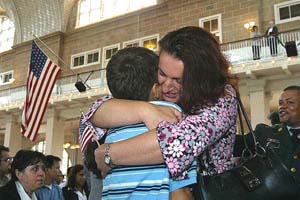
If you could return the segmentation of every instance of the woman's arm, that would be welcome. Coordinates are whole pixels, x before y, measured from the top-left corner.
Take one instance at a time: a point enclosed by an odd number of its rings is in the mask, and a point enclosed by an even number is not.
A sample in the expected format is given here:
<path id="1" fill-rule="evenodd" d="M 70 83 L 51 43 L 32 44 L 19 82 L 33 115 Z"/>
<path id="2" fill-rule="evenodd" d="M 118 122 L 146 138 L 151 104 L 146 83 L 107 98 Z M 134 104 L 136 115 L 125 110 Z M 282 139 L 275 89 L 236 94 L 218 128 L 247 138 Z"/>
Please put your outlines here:
<path id="1" fill-rule="evenodd" d="M 115 99 L 113 98 L 100 104 L 98 108 L 94 113 L 90 119 L 91 122 L 98 127 L 106 128 L 110 128 L 115 127 L 138 123 L 142 122 L 142 111 L 144 110 L 140 109 L 144 107 L 147 108 L 147 105 L 148 106 L 146 102 L 138 101 L 132 101 L 119 99 Z"/>
<path id="2" fill-rule="evenodd" d="M 115 143 L 110 144 L 110 148 L 109 152 L 112 160 L 112 163 L 116 165 L 137 165 L 158 164 L 164 162 L 162 155 L 161 150 L 158 143 L 157 136 L 155 130 L 151 130 L 148 132 L 140 135 L 130 139 Z M 103 144 L 95 150 L 95 158 L 98 168 L 101 169 L 102 176 L 105 177 L 106 173 L 110 171 L 110 168 L 104 163 L 104 159 L 105 149 L 108 144 Z"/>
<path id="3" fill-rule="evenodd" d="M 119 99 L 114 98 L 104 102 L 102 102 L 93 114 L 90 119 L 93 124 L 98 127 L 107 128 L 117 127 L 132 124 L 141 123 L 141 122 L 145 123 L 148 128 L 151 129 L 155 128 L 159 122 L 165 120 L 165 121 L 174 122 L 178 121 L 181 117 L 181 113 L 175 109 L 171 107 L 161 106 L 154 105 L 150 103 L 142 101 L 138 101 Z"/>

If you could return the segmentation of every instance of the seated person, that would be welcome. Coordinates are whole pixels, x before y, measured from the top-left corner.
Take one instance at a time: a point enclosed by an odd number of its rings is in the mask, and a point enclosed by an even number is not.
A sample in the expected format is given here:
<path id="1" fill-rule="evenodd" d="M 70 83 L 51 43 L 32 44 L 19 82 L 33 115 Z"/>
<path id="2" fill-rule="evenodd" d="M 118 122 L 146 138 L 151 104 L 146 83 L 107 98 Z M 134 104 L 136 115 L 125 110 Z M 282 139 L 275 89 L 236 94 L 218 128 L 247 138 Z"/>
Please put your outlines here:
<path id="1" fill-rule="evenodd" d="M 83 165 L 77 164 L 71 168 L 67 178 L 67 182 L 66 186 L 62 188 L 64 199 L 67 200 L 87 200 L 88 196 L 89 196 L 89 192 L 87 188 L 86 178 L 83 171 Z"/>
<path id="2" fill-rule="evenodd" d="M 36 192 L 37 197 L 41 200 L 64 200 L 61 188 L 59 186 L 56 181 L 57 178 L 59 173 L 60 163 L 61 159 L 59 157 L 52 155 L 47 155 L 45 159 L 45 182 L 44 186 L 37 191 Z"/>
<path id="3" fill-rule="evenodd" d="M 147 195 L 147 199 L 169 199 L 169 192 L 176 192 L 176 198 L 181 199 L 190 199 L 191 195 L 187 186 L 196 183 L 196 163 L 189 169 L 189 179 L 185 180 L 177 181 L 170 180 L 170 176 L 167 168 L 165 164 L 137 166 L 118 166 L 109 173 L 103 181 L 103 188 L 102 199 L 140 199 Z M 155 100 L 159 96 L 150 92 L 154 88 L 157 81 L 156 75 L 158 64 L 158 56 L 148 49 L 137 47 L 135 48 L 126 48 L 119 51 L 112 57 L 107 66 L 107 78 L 108 86 L 113 96 L 120 99 L 127 99 L 144 101 L 150 100 L 153 95 Z M 105 143 L 111 143 L 136 136 L 148 131 L 144 123 L 109 129 L 107 132 Z M 181 109 L 175 104 L 163 101 L 155 101 L 154 104 L 166 106 L 171 106 L 181 111 Z M 95 161 L 93 166 L 96 167 Z M 97 147 L 94 142 L 94 147 Z M 175 199 L 173 196 L 171 199 Z"/>
<path id="4" fill-rule="evenodd" d="M 12 177 L 10 181 L 4 186 L 0 188 L 0 199 L 2 200 L 6 199 L 13 200 L 27 199 L 36 200 L 38 199 L 35 192 L 44 185 L 45 175 L 45 164 L 44 166 L 45 157 L 42 153 L 35 151 L 25 150 L 18 151 L 13 160 L 11 168 L 12 170 Z"/>
<path id="5" fill-rule="evenodd" d="M 258 124 L 254 131 L 256 137 L 259 143 L 264 147 L 270 142 L 279 147 L 274 149 L 280 157 L 280 158 L 293 175 L 297 183 L 300 185 L 300 86 L 290 86 L 284 89 L 279 99 L 278 111 L 279 115 L 279 119 L 281 124 L 276 124 L 272 127 L 265 124 Z M 234 152 L 236 156 L 241 156 L 241 153 L 244 148 L 243 138 L 239 135 L 237 135 L 235 147 L 235 152 Z M 250 133 L 246 135 L 246 140 L 251 149 L 254 150 L 253 140 Z"/>

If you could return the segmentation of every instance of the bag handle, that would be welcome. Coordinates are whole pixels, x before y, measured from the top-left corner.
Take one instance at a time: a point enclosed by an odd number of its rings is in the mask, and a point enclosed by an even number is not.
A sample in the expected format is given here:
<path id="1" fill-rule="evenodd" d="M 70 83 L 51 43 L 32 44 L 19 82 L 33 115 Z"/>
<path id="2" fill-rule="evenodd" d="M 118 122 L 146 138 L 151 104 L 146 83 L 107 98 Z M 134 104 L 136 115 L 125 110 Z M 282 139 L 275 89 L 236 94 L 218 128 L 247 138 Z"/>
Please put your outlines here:
<path id="1" fill-rule="evenodd" d="M 248 116 L 246 112 L 240 97 L 237 91 L 236 92 L 237 104 L 238 118 L 239 116 L 240 126 L 244 143 L 245 147 L 243 150 L 242 155 L 242 160 L 247 160 L 251 159 L 254 155 L 262 156 L 265 155 L 265 150 L 256 139 L 256 137 L 254 133 Z M 252 152 L 246 140 L 244 128 L 242 121 L 242 118 L 243 116 L 245 120 L 255 145 L 255 150 L 256 151 Z M 221 137 L 216 140 L 212 145 L 216 144 L 217 142 L 226 136 L 231 127 L 232 126 L 230 126 Z M 201 161 L 200 156 L 198 156 L 199 165 L 201 166 L 200 168 L 204 169 L 205 167 L 202 160 Z M 207 150 L 206 151 L 206 156 L 209 160 L 210 156 Z"/>
<path id="2" fill-rule="evenodd" d="M 266 151 L 265 150 L 257 140 L 255 135 L 249 118 L 246 112 L 243 104 L 239 95 L 240 94 L 237 94 L 238 108 L 238 113 L 242 135 L 245 146 L 245 147 L 242 152 L 242 159 L 250 159 L 254 156 L 253 155 L 263 156 L 264 155 Z M 248 144 L 246 140 L 245 133 L 242 121 L 242 117 L 244 117 L 246 123 L 253 140 L 255 149 L 254 152 L 251 151 Z M 246 155 L 248 154 L 249 156 Z"/>

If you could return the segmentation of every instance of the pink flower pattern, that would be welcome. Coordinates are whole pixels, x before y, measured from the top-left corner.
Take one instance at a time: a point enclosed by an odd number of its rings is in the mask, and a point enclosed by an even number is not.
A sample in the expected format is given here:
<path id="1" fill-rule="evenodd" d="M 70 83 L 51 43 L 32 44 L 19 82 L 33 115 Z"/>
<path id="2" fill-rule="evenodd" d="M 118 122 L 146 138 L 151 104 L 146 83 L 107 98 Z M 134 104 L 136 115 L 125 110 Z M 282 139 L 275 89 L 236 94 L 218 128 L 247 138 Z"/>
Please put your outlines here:
<path id="1" fill-rule="evenodd" d="M 235 141 L 237 109 L 237 102 L 235 90 L 230 85 L 226 85 L 226 93 L 225 97 L 221 97 L 214 105 L 204 107 L 198 111 L 199 115 L 189 115 L 177 123 L 171 123 L 164 121 L 159 124 L 157 128 L 157 136 L 166 164 L 168 167 L 172 177 L 182 177 L 182 175 L 186 173 L 186 169 L 191 165 L 192 161 L 198 157 L 204 162 L 205 169 L 200 169 L 203 175 L 209 175 L 221 173 L 232 168 L 234 164 L 232 157 L 234 141 Z M 208 151 L 209 157 L 207 159 L 205 151 Z M 220 138 L 226 133 L 226 134 L 221 140 Z"/>

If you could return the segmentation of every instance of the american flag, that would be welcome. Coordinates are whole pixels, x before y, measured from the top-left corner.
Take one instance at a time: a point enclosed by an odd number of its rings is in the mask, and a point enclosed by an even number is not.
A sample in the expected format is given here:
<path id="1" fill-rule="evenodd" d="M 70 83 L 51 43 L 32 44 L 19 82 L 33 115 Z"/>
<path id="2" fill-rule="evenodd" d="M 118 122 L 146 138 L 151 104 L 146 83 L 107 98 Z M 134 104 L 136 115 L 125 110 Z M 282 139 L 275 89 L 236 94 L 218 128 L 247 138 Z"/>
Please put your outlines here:
<path id="1" fill-rule="evenodd" d="M 96 132 L 95 131 L 91 124 L 88 124 L 91 122 L 82 122 L 83 118 L 83 115 L 81 115 L 80 119 L 79 136 L 79 140 L 81 152 L 83 153 L 87 145 L 93 138 Z"/>
<path id="2" fill-rule="evenodd" d="M 26 97 L 23 111 L 22 116 L 21 133 L 26 137 L 32 141 L 36 139 L 42 120 L 46 110 L 47 105 L 56 81 L 62 69 L 59 67 L 48 58 L 43 51 L 39 48 L 37 44 L 33 41 L 32 46 L 30 64 L 27 77 L 26 90 Z"/>

